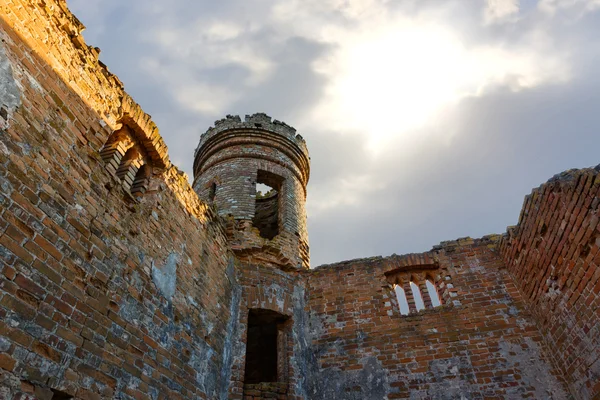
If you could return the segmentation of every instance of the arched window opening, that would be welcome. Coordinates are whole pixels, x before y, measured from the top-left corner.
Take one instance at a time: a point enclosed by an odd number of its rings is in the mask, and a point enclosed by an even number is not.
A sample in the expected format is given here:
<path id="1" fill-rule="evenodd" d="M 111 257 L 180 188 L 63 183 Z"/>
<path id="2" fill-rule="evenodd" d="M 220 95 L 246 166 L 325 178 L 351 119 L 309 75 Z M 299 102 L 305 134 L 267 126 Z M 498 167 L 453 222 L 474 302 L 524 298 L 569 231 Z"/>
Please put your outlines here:
<path id="1" fill-rule="evenodd" d="M 410 311 L 409 306 L 404 289 L 399 285 L 395 284 L 394 287 L 401 315 L 408 315 Z"/>
<path id="2" fill-rule="evenodd" d="M 132 195 L 141 196 L 147 191 L 151 173 L 150 168 L 147 164 L 143 164 L 139 169 L 136 174 L 130 189 Z"/>
<path id="3" fill-rule="evenodd" d="M 129 149 L 125 154 L 122 159 L 119 167 L 116 172 L 117 177 L 123 182 L 123 186 L 126 190 L 130 190 L 139 169 L 143 163 L 142 156 L 137 145 Z"/>
<path id="4" fill-rule="evenodd" d="M 421 292 L 418 287 L 415 283 L 411 281 L 410 284 L 411 289 L 415 303 L 415 306 L 418 312 L 419 311 L 425 309 L 425 305 L 422 297 Z"/>
<path id="5" fill-rule="evenodd" d="M 431 300 L 431 304 L 433 307 L 437 307 L 441 305 L 440 297 L 439 296 L 436 288 L 434 284 L 429 280 L 427 280 L 426 283 L 428 293 Z"/>
<path id="6" fill-rule="evenodd" d="M 126 127 L 122 127 L 119 131 L 113 132 L 101 150 L 100 155 L 106 164 L 106 168 L 112 173 L 116 172 L 124 155 L 134 144 L 131 138 L 130 130 Z"/>

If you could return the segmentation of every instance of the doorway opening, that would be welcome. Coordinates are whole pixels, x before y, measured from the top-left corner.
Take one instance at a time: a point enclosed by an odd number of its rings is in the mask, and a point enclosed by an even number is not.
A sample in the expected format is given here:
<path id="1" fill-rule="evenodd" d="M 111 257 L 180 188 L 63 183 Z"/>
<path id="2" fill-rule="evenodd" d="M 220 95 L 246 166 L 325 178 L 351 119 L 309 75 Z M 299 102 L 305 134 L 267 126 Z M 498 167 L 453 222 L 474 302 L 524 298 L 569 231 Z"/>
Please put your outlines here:
<path id="1" fill-rule="evenodd" d="M 271 382 L 285 382 L 287 378 L 287 338 L 286 329 L 288 317 L 271 310 L 259 309 L 251 309 L 248 316 L 245 371 L 244 384 L 253 384 Z"/>

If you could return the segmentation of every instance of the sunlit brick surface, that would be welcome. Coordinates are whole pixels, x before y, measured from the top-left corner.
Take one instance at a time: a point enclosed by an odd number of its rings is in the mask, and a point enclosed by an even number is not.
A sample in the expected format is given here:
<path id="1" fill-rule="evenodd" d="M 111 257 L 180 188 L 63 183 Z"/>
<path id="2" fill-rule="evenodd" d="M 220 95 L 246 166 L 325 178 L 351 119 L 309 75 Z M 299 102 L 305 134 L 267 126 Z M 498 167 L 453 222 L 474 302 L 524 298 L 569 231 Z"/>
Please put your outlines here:
<path id="1" fill-rule="evenodd" d="M 308 152 L 303 139 L 290 126 L 259 113 L 244 119 L 230 116 L 218 122 L 201 137 L 196 156 L 194 190 L 185 174 L 172 165 L 159 130 L 97 58 L 98 50 L 85 44 L 80 34 L 82 27 L 62 0 L 7 0 L 0 3 L 0 359 L 0 399 L 316 399 L 594 399 L 600 397 L 600 282 L 598 224 L 600 175 L 598 169 L 566 171 L 528 195 L 518 224 L 505 234 L 443 242 L 426 253 L 352 260 L 310 269 L 304 204 L 309 173 Z M 249 314 L 276 316 L 276 359 L 271 353 L 271 382 L 244 383 Z M 256 203 L 255 184 L 260 181 L 278 189 L 277 208 L 273 199 Z M 279 229 L 273 238 L 263 238 L 254 220 L 271 226 L 277 213 Z M 403 287 L 407 308 L 402 315 L 394 287 Z M 436 305 L 428 290 L 435 290 L 441 304 Z"/>

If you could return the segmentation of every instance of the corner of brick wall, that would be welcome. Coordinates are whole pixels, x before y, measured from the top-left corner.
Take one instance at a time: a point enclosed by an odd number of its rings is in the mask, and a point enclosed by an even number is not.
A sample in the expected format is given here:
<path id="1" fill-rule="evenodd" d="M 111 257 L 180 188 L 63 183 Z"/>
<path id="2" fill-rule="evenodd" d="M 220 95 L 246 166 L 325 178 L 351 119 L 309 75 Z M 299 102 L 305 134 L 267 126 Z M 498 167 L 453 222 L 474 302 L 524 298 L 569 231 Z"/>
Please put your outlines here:
<path id="1" fill-rule="evenodd" d="M 541 332 L 554 364 L 564 375 L 572 394 L 577 398 L 595 398 L 600 396 L 600 315 L 597 311 L 600 307 L 600 244 L 599 217 L 600 167 L 575 170 L 570 170 L 557 175 L 526 196 L 517 227 L 509 227 L 500 245 L 501 254 Z"/>

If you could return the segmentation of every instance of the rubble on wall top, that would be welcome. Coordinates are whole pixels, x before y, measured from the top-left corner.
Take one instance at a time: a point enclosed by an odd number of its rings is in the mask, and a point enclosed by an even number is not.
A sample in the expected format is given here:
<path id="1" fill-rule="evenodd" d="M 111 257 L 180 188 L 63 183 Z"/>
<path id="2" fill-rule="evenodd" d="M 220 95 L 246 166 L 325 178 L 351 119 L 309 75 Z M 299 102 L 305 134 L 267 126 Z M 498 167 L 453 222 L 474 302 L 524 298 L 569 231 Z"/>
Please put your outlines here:
<path id="1" fill-rule="evenodd" d="M 205 133 L 201 135 L 200 142 L 195 152 L 210 138 L 221 132 L 233 129 L 260 129 L 279 134 L 291 140 L 299 146 L 303 151 L 307 152 L 306 144 L 304 139 L 301 135 L 297 134 L 295 128 L 281 121 L 272 118 L 268 115 L 264 113 L 256 113 L 251 115 L 245 115 L 244 121 L 237 115 L 227 115 L 225 118 L 215 121 L 214 126 L 209 128 Z"/>
<path id="2" fill-rule="evenodd" d="M 438 245 L 433 245 L 432 251 L 446 250 L 451 249 L 458 247 L 469 246 L 494 245 L 498 243 L 501 239 L 502 235 L 498 234 L 490 234 L 484 236 L 480 238 L 463 237 L 455 240 L 443 241 Z"/>
<path id="3" fill-rule="evenodd" d="M 567 182 L 575 180 L 579 176 L 583 173 L 589 172 L 600 173 L 600 164 L 594 167 L 578 169 L 570 169 L 562 172 L 555 175 L 547 181 L 547 183 L 556 182 Z"/>

